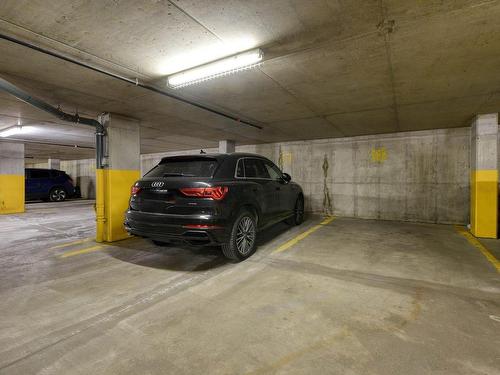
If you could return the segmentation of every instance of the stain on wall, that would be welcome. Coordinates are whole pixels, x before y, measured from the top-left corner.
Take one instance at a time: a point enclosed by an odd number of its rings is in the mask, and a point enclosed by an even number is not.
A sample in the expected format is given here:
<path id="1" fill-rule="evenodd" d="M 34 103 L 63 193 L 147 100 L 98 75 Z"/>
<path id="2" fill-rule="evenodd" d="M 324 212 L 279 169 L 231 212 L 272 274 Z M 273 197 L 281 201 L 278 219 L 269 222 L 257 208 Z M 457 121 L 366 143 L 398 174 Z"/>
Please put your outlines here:
<path id="1" fill-rule="evenodd" d="M 279 154 L 277 164 L 281 171 L 283 171 L 283 154 L 281 144 L 279 147 Z"/>
<path id="2" fill-rule="evenodd" d="M 372 148 L 371 153 L 371 158 L 372 162 L 378 163 L 382 163 L 386 161 L 387 159 L 387 151 L 385 147 L 381 147 L 379 148 Z"/>
<path id="3" fill-rule="evenodd" d="M 323 170 L 323 211 L 325 215 L 332 215 L 332 204 L 327 180 L 328 178 L 328 172 L 329 166 L 327 154 L 324 155 L 324 156 L 322 168 Z"/>

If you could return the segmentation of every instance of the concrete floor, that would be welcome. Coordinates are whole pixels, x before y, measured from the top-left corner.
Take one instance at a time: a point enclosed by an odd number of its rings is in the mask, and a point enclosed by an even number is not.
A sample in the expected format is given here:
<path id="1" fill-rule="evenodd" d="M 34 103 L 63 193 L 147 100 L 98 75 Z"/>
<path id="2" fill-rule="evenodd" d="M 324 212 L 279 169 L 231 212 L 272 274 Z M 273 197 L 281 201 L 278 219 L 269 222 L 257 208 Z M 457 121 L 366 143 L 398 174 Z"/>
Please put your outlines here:
<path id="1" fill-rule="evenodd" d="M 76 201 L 57 204 L 29 204 L 27 214 L 0 216 L 0 374 L 275 374 L 500 374 L 500 273 L 452 226 L 448 226 L 337 218 L 283 252 L 272 253 L 282 244 L 320 222 L 321 217 L 313 217 L 300 227 L 290 228 L 280 224 L 262 234 L 259 250 L 251 259 L 239 264 L 227 264 L 216 249 L 194 249 L 174 247 L 156 247 L 146 240 L 135 238 L 104 246 L 93 243 L 94 223 L 92 201 Z"/>

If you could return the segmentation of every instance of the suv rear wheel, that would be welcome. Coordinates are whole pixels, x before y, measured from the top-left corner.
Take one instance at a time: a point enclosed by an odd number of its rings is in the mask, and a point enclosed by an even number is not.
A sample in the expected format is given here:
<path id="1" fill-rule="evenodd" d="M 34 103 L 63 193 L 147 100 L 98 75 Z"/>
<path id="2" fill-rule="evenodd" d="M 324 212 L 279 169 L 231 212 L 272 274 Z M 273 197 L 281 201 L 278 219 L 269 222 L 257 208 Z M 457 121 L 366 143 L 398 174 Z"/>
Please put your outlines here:
<path id="1" fill-rule="evenodd" d="M 52 189 L 51 190 L 49 194 L 49 200 L 53 202 L 65 201 L 67 194 L 64 188 L 60 187 L 56 187 Z"/>
<path id="2" fill-rule="evenodd" d="M 228 243 L 222 245 L 222 250 L 225 257 L 234 261 L 241 261 L 249 257 L 255 252 L 256 248 L 257 226 L 255 217 L 249 211 L 243 210 L 238 216 L 234 222 L 232 228 L 229 241 Z"/>

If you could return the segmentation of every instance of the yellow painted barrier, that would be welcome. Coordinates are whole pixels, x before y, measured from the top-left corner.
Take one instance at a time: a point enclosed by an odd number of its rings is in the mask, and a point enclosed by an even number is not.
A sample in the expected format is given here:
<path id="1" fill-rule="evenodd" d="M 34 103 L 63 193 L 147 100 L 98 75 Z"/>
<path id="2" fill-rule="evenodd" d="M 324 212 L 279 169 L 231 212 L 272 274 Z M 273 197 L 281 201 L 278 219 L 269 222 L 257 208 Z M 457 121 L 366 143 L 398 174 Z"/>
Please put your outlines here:
<path id="1" fill-rule="evenodd" d="M 140 177 L 140 170 L 124 170 L 98 169 L 96 172 L 96 242 L 111 242 L 126 239 L 129 235 L 125 230 L 123 225 L 124 221 L 124 214 L 128 207 L 131 187 Z"/>
<path id="2" fill-rule="evenodd" d="M 475 237 L 490 238 L 497 238 L 498 204 L 498 170 L 477 170 L 471 172 L 471 232 Z"/>
<path id="3" fill-rule="evenodd" d="M 0 177 L 0 214 L 4 214 L 21 213 L 25 211 L 25 180 L 24 175 L 2 174 Z"/>

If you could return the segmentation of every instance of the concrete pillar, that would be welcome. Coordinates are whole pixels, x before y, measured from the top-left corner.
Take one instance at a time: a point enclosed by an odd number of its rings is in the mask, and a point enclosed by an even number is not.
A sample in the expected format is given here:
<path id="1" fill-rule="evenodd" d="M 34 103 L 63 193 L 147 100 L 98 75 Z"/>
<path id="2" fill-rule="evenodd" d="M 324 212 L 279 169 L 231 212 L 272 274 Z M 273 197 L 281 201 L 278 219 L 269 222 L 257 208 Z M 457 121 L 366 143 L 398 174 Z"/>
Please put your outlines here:
<path id="1" fill-rule="evenodd" d="M 60 161 L 59 159 L 55 159 L 49 158 L 48 161 L 48 169 L 54 169 L 59 170 L 60 168 Z"/>
<path id="2" fill-rule="evenodd" d="M 219 153 L 231 153 L 235 152 L 235 141 L 233 140 L 220 140 L 219 143 Z"/>
<path id="3" fill-rule="evenodd" d="M 97 223 L 96 242 L 110 242 L 120 240 L 128 237 L 128 233 L 124 229 L 124 214 L 127 209 L 132 185 L 140 178 L 140 138 L 139 121 L 116 114 L 104 114 L 99 119 L 106 129 L 106 160 L 104 169 L 96 169 L 96 215 Z"/>
<path id="4" fill-rule="evenodd" d="M 497 238 L 498 194 L 498 114 L 491 114 L 477 115 L 473 121 L 471 131 L 471 231 L 475 237 L 493 238 Z"/>
<path id="5" fill-rule="evenodd" d="M 19 213 L 24 212 L 25 194 L 24 143 L 14 143 L 0 142 L 0 214 Z"/>

